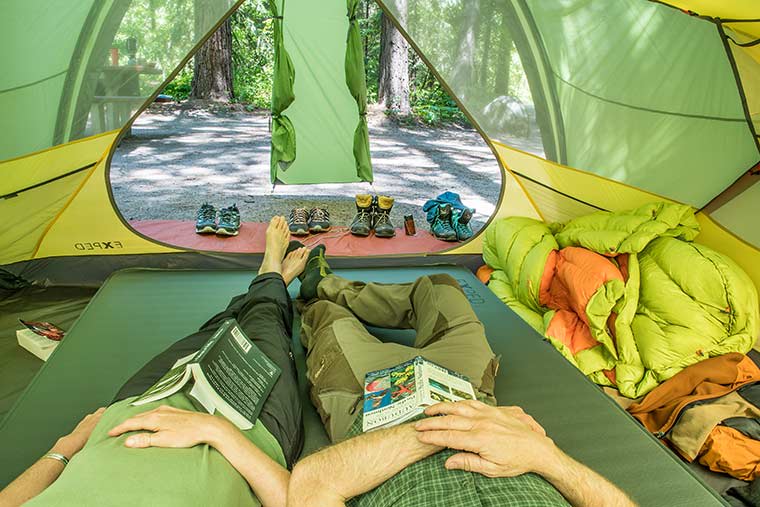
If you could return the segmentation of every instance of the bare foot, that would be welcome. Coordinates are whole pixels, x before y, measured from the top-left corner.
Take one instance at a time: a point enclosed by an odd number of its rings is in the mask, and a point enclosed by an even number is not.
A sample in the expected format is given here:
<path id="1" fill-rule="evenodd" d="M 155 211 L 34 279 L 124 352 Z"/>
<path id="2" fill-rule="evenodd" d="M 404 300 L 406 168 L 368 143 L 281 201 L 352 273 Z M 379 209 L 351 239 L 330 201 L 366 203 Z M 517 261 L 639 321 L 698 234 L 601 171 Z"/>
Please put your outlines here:
<path id="1" fill-rule="evenodd" d="M 303 247 L 290 252 L 285 258 L 282 263 L 282 275 L 286 285 L 289 285 L 305 268 L 309 252 L 309 248 Z"/>
<path id="2" fill-rule="evenodd" d="M 258 274 L 271 273 L 269 272 L 282 273 L 282 262 L 290 237 L 287 221 L 281 216 L 276 216 L 272 218 L 266 231 L 266 244 L 264 256 Z"/>

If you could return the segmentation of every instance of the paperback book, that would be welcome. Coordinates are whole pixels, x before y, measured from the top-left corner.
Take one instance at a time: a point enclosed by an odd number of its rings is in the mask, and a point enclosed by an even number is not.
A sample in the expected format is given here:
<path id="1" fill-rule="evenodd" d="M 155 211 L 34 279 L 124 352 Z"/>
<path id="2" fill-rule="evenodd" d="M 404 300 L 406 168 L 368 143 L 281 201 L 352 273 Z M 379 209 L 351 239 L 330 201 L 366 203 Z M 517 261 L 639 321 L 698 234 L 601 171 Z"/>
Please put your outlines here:
<path id="1" fill-rule="evenodd" d="M 17 339 L 19 345 L 40 359 L 46 361 L 66 334 L 61 328 L 49 322 L 28 321 L 19 319 L 24 328 L 16 331 Z"/>
<path id="2" fill-rule="evenodd" d="M 248 338 L 234 319 L 227 319 L 199 351 L 178 360 L 165 375 L 142 395 L 131 403 L 136 406 L 163 399 L 179 391 L 192 379 L 194 385 L 188 393 L 211 414 L 219 412 L 242 430 L 252 429 L 268 396 L 281 373 L 281 369 L 274 363 Z"/>
<path id="3" fill-rule="evenodd" d="M 422 413 L 426 407 L 441 402 L 448 402 L 475 399 L 474 387 L 465 376 L 429 361 L 419 356 L 393 367 L 367 373 L 365 379 L 363 405 L 363 432 L 391 427 L 407 421 Z"/>

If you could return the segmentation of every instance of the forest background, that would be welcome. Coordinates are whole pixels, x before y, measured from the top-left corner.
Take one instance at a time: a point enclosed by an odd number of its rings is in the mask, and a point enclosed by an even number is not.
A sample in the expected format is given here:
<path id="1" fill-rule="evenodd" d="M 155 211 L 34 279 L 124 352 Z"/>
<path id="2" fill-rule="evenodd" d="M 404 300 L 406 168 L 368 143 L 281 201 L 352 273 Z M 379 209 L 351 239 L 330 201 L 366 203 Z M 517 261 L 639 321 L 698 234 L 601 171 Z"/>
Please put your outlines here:
<path id="1" fill-rule="evenodd" d="M 195 100 L 240 104 L 250 111 L 270 108 L 274 58 L 272 17 L 266 6 L 267 0 L 247 0 L 210 38 L 163 92 L 178 101 Z M 373 0 L 361 0 L 359 23 L 364 44 L 369 104 L 377 104 L 388 115 L 403 121 L 420 122 L 431 125 L 459 124 L 469 126 L 468 120 L 434 75 L 387 18 Z M 446 8 L 420 12 L 409 12 L 409 16 L 422 16 L 431 23 L 443 24 L 473 33 L 475 37 L 464 37 L 474 42 L 467 50 L 480 53 L 482 65 L 471 68 L 479 84 L 520 99 L 529 92 L 518 56 L 507 30 L 492 30 L 493 23 L 487 24 L 488 31 L 479 31 L 476 25 L 482 14 L 500 17 L 497 0 L 483 3 L 480 9 L 491 9 L 490 13 L 475 13 L 464 7 L 467 2 L 453 2 Z M 161 22 L 163 18 L 184 19 L 186 26 L 173 25 L 173 29 L 190 33 L 201 12 L 153 12 L 152 0 L 138 0 L 138 6 L 128 13 L 121 30 L 125 39 L 133 33 L 140 33 L 140 54 L 160 64 L 172 50 L 164 44 L 152 45 L 152 40 L 168 40 L 161 31 L 170 25 Z M 169 40 L 183 37 L 183 32 L 170 34 Z M 410 9 L 424 9 L 424 1 L 413 5 Z M 152 19 L 150 30 L 145 30 L 145 19 Z M 403 0 L 398 4 L 406 11 Z"/>

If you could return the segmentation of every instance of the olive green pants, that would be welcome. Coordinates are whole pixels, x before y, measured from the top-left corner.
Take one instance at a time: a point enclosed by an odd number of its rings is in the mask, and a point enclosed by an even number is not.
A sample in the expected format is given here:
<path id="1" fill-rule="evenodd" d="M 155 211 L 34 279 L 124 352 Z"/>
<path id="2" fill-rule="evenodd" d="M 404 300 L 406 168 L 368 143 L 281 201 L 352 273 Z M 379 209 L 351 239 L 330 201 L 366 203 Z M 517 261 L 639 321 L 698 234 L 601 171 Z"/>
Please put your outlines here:
<path id="1" fill-rule="evenodd" d="M 365 373 L 397 365 L 418 355 L 467 376 L 482 398 L 493 403 L 494 382 L 498 364 L 485 336 L 484 329 L 457 282 L 447 273 L 420 277 L 411 284 L 381 284 L 350 281 L 334 275 L 327 276 L 318 286 L 318 298 L 302 307 L 301 339 L 307 351 L 307 377 L 310 382 L 310 396 L 321 417 L 329 437 L 334 442 L 344 439 L 361 406 Z M 413 347 L 392 343 L 384 343 L 369 333 L 364 324 L 376 327 L 417 330 Z"/>

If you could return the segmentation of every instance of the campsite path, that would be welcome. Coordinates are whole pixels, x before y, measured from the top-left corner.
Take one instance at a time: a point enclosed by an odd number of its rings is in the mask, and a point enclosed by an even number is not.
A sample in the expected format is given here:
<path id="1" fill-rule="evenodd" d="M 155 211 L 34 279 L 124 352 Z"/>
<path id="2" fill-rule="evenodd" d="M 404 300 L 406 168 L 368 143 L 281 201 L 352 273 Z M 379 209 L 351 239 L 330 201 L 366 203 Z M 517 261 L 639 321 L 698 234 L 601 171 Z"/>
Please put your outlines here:
<path id="1" fill-rule="evenodd" d="M 375 183 L 302 185 L 294 186 L 279 185 L 273 190 L 269 180 L 269 143 L 268 116 L 262 113 L 231 112 L 215 113 L 205 109 L 191 109 L 173 106 L 157 108 L 141 115 L 133 126 L 132 135 L 121 143 L 112 160 L 111 179 L 114 197 L 123 216 L 129 220 L 194 220 L 197 208 L 205 201 L 221 207 L 237 202 L 243 221 L 267 221 L 275 214 L 287 215 L 292 207 L 327 206 L 335 225 L 349 224 L 354 214 L 353 196 L 358 193 L 386 194 L 397 198 L 392 218 L 397 227 L 402 227 L 403 214 L 413 214 L 418 228 L 427 227 L 422 207 L 425 201 L 447 190 L 459 193 L 464 203 L 478 210 L 472 221 L 474 228 L 480 228 L 494 211 L 500 192 L 500 169 L 489 148 L 475 131 L 459 127 L 436 128 L 420 127 L 401 127 L 385 119 L 382 113 L 370 115 L 370 134 Z"/>

